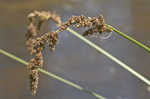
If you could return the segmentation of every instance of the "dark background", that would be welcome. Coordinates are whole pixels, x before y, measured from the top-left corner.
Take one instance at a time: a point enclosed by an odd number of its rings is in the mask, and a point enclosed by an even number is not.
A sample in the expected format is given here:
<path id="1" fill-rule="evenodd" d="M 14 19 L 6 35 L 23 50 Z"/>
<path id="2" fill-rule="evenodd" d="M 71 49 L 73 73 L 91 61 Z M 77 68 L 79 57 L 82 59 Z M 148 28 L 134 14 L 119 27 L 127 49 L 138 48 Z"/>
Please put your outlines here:
<path id="1" fill-rule="evenodd" d="M 72 15 L 79 15 L 83 14 L 87 16 L 96 16 L 100 13 L 103 14 L 106 21 L 106 23 L 110 24 L 115 27 L 150 47 L 150 0 L 0 0 L 0 48 L 12 53 L 17 56 L 25 60 L 29 60 L 31 57 L 26 49 L 25 44 L 25 36 L 27 25 L 27 20 L 26 16 L 34 10 L 48 10 L 53 11 L 60 15 L 64 21 Z M 150 99 L 150 93 L 147 89 L 147 85 L 138 79 L 133 76 L 128 72 L 122 68 L 117 64 L 106 57 L 104 55 L 100 54 L 77 38 L 72 35 L 68 31 L 59 34 L 59 43 L 56 47 L 56 51 L 52 54 L 47 47 L 43 52 L 44 56 L 44 69 L 63 77 L 68 80 L 72 81 L 86 88 L 97 92 L 109 99 Z M 29 83 L 27 71 L 25 66 L 3 55 L 0 55 L 0 99 L 95 99 L 95 97 L 79 91 L 52 78 L 50 78 L 42 74 L 40 75 L 39 90 L 36 97 L 32 96 L 29 87 Z M 150 80 L 150 53 L 149 53 L 125 39 L 121 37 L 114 32 L 110 39 L 104 40 L 100 40 L 97 38 L 88 38 L 92 41 L 104 49 L 124 62 L 137 71 L 145 76 Z M 49 23 L 48 30 L 51 30 L 51 25 L 56 26 Z M 77 30 L 78 32 L 82 33 L 81 31 Z"/>

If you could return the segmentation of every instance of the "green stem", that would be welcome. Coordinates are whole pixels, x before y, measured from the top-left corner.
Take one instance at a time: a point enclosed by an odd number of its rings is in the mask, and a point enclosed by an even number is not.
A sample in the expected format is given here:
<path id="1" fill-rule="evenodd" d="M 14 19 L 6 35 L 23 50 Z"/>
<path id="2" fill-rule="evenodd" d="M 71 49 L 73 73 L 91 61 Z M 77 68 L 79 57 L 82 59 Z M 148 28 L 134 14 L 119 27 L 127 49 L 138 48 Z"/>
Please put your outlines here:
<path id="1" fill-rule="evenodd" d="M 107 25 L 107 26 L 121 36 L 129 40 L 142 48 L 143 48 L 147 51 L 150 52 L 150 48 L 136 40 L 122 32 L 116 29 L 110 25 Z"/>
<path id="2" fill-rule="evenodd" d="M 64 83 L 77 89 L 84 92 L 96 97 L 99 99 L 107 99 L 105 97 L 101 96 L 101 95 L 89 90 L 87 90 L 80 86 L 74 83 L 64 79 L 64 78 L 58 76 L 54 74 L 43 69 L 40 68 L 38 69 L 40 73 L 41 72 L 46 75 L 60 81 Z M 1 49 L 0 48 L 0 53 L 11 58 L 12 59 L 13 59 L 25 65 L 28 65 L 28 63 L 20 58 L 15 56 L 14 55 L 7 52 Z"/>
<path id="3" fill-rule="evenodd" d="M 1 49 L 0 48 L 0 53 L 13 59 L 25 65 L 28 65 L 28 63 L 20 58 L 13 55 Z"/>
<path id="4" fill-rule="evenodd" d="M 99 52 L 103 54 L 113 61 L 115 62 L 125 69 L 133 75 L 145 83 L 150 86 L 150 81 L 146 78 L 131 68 L 129 68 L 131 67 L 127 65 L 121 61 L 110 54 L 95 44 L 90 41 L 84 37 L 80 35 L 80 34 L 69 28 L 67 28 L 68 31 L 83 41 L 89 45 L 94 48 Z"/>

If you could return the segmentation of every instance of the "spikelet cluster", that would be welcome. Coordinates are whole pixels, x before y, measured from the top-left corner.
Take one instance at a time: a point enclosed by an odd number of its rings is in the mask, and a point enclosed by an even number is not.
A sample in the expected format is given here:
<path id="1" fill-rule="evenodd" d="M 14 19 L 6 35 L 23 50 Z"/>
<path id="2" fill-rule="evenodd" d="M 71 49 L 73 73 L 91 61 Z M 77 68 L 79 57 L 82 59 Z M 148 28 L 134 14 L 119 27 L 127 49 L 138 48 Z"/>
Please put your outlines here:
<path id="1" fill-rule="evenodd" d="M 26 36 L 27 39 L 26 44 L 27 48 L 29 51 L 32 56 L 33 54 L 33 58 L 30 60 L 27 68 L 29 72 L 30 86 L 32 93 L 32 95 L 35 95 L 37 91 L 38 87 L 39 74 L 38 69 L 43 67 L 43 57 L 42 52 L 46 43 L 48 43 L 49 47 L 51 51 L 54 51 L 56 43 L 58 39 L 58 37 L 57 32 L 49 32 L 42 34 L 40 30 L 41 27 L 43 22 L 50 20 L 50 19 L 56 22 L 59 27 L 61 23 L 60 17 L 58 16 L 54 13 L 44 11 L 38 12 L 40 11 L 34 11 L 34 12 L 29 14 L 28 17 L 29 24 L 28 24 Z"/>
<path id="2" fill-rule="evenodd" d="M 80 16 L 73 16 L 65 22 L 60 26 L 60 31 L 62 31 L 66 30 L 69 26 L 74 25 L 76 25 L 74 26 L 78 28 L 83 27 L 88 27 L 88 28 L 83 34 L 83 36 L 89 36 L 94 34 L 95 33 L 100 33 L 98 34 L 105 32 L 112 32 L 112 30 L 105 25 L 104 19 L 102 15 L 100 15 L 97 17 L 87 17 L 82 15 Z"/>
<path id="3" fill-rule="evenodd" d="M 34 11 L 34 12 L 29 14 L 28 17 L 29 24 L 28 24 L 26 36 L 27 39 L 26 44 L 27 48 L 29 51 L 32 56 L 33 54 L 33 58 L 29 61 L 28 67 L 30 83 L 30 87 L 32 92 L 32 95 L 35 95 L 37 91 L 38 87 L 39 74 L 38 69 L 43 67 L 43 57 L 42 52 L 46 43 L 49 45 L 50 51 L 54 51 L 55 49 L 56 42 L 58 41 L 58 32 L 61 32 L 67 29 L 68 27 L 73 25 L 74 26 L 78 28 L 85 27 L 83 28 L 88 28 L 83 34 L 83 36 L 90 36 L 94 34 L 94 33 L 98 33 L 100 34 L 104 32 L 111 32 L 112 30 L 107 27 L 104 21 L 104 19 L 102 15 L 100 15 L 97 17 L 87 17 L 82 15 L 80 16 L 73 16 L 66 21 L 67 22 L 62 23 L 60 17 L 54 13 L 44 11 L 38 12 L 40 11 Z M 43 23 L 44 22 L 50 20 L 50 19 L 57 23 L 58 28 L 59 27 L 57 31 L 53 32 L 41 33 L 41 27 Z"/>

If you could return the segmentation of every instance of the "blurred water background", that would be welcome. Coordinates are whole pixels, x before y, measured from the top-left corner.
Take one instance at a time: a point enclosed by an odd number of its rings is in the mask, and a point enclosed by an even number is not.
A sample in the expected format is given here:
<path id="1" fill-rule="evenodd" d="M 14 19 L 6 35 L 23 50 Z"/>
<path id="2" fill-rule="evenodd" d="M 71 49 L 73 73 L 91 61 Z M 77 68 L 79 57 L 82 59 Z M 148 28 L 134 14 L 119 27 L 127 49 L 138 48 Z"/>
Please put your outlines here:
<path id="1" fill-rule="evenodd" d="M 27 14 L 35 10 L 42 10 L 53 11 L 60 15 L 64 21 L 73 15 L 77 15 L 96 16 L 102 13 L 107 23 L 118 28 L 118 29 L 135 38 L 150 47 L 150 0 L 12 0 L 0 0 L 0 48 L 4 49 L 25 60 L 29 60 L 31 57 L 26 49 L 25 44 L 25 35 L 27 27 Z M 99 53 L 68 32 L 66 31 L 59 34 L 59 43 L 56 47 L 56 51 L 52 54 L 47 47 L 43 52 L 44 56 L 44 69 L 54 73 L 78 84 L 86 88 L 97 92 L 109 99 L 150 99 L 150 92 L 147 91 L 147 86 L 141 81 L 133 76 L 128 72 L 112 61 L 103 55 Z M 78 99 L 94 99 L 96 98 L 85 93 L 79 91 L 52 78 L 50 78 L 42 74 L 40 75 L 40 79 L 39 90 L 36 97 L 32 96 L 29 87 L 29 82 L 27 72 L 25 66 L 3 55 L 0 55 L 0 99 Z M 110 39 L 104 40 L 100 40 L 96 38 L 88 38 L 92 41 L 104 49 L 124 62 L 128 64 L 134 69 L 145 76 L 150 80 L 150 54 L 127 40 L 121 37 L 114 32 Z M 48 23 L 48 31 L 55 25 L 51 23 Z M 75 29 L 80 33 L 82 33 L 82 31 Z"/>

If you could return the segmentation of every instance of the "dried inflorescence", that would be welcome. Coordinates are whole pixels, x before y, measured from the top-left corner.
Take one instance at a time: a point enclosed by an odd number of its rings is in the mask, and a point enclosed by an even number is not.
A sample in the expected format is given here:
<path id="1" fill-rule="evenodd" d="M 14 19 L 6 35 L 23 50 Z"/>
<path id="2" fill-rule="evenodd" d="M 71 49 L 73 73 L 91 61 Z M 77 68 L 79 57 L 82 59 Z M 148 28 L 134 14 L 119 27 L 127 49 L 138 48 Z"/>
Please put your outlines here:
<path id="1" fill-rule="evenodd" d="M 40 37 L 39 37 L 32 39 L 28 39 L 26 43 L 27 47 L 27 48 L 30 52 L 31 54 L 35 54 L 42 51 L 44 48 L 45 43 L 48 43 L 49 46 L 51 51 L 54 51 L 56 43 L 58 40 L 58 36 L 57 32 L 49 32 L 47 33 L 46 33 Z"/>
<path id="2" fill-rule="evenodd" d="M 32 93 L 32 95 L 35 95 L 37 90 L 38 86 L 39 75 L 38 68 L 43 66 L 43 57 L 41 52 L 40 52 L 36 54 L 35 57 L 30 60 L 27 69 L 28 67 L 30 82 L 30 86 Z"/>
<path id="3" fill-rule="evenodd" d="M 55 49 L 56 42 L 58 41 L 58 36 L 57 32 L 49 32 L 49 36 L 50 40 L 49 38 L 48 41 L 47 40 L 50 50 L 52 51 L 56 50 Z"/>
<path id="4" fill-rule="evenodd" d="M 67 21 L 63 23 L 60 27 L 60 31 L 62 31 L 66 30 L 69 26 L 74 25 L 78 28 L 83 27 L 88 27 L 88 31 L 87 29 L 83 34 L 83 36 L 87 36 L 92 35 L 95 33 L 96 33 L 111 32 L 112 30 L 105 25 L 104 19 L 102 15 L 100 15 L 97 17 L 87 17 L 82 15 L 80 16 L 73 16 Z"/>
<path id="5" fill-rule="evenodd" d="M 28 27 L 28 31 L 26 35 L 27 39 L 32 38 L 38 36 L 39 32 L 40 34 L 40 29 L 43 22 L 46 21 L 50 20 L 50 19 L 57 23 L 58 26 L 62 25 L 61 24 L 61 20 L 59 16 L 54 13 L 50 12 L 43 11 L 39 12 L 40 11 L 34 11 L 34 12 L 29 14 L 28 17 L 29 23 Z"/>
<path id="6" fill-rule="evenodd" d="M 58 16 L 54 13 L 44 11 L 38 12 L 40 11 L 34 11 L 34 12 L 29 14 L 28 17 L 29 22 L 26 35 L 27 39 L 26 44 L 28 51 L 29 49 L 30 54 L 34 56 L 29 62 L 28 67 L 30 82 L 30 87 L 32 91 L 32 95 L 35 95 L 37 91 L 38 85 L 39 75 L 38 68 L 44 67 L 43 66 L 43 57 L 42 52 L 46 43 L 48 43 L 50 50 L 53 51 L 55 50 L 55 46 L 58 39 L 58 32 L 61 32 L 67 29 L 69 26 L 74 25 L 78 28 L 82 27 L 86 27 L 88 28 L 83 34 L 83 36 L 87 36 L 92 35 L 95 33 L 99 33 L 100 34 L 104 32 L 111 32 L 112 30 L 108 28 L 104 22 L 104 19 L 102 15 L 100 15 L 97 17 L 87 17 L 82 15 L 80 16 L 73 16 L 67 21 L 63 23 L 61 21 L 60 17 Z M 40 30 L 43 22 L 50 20 L 51 19 L 57 23 L 57 25 L 59 28 L 57 31 L 53 32 L 48 32 L 43 34 Z"/>
<path id="7" fill-rule="evenodd" d="M 47 42 L 49 46 L 51 51 L 54 51 L 56 43 L 58 39 L 57 32 L 49 32 L 42 35 L 42 32 L 41 34 L 40 29 L 42 25 L 42 23 L 51 19 L 56 22 L 59 27 L 61 25 L 61 21 L 59 16 L 58 16 L 54 13 L 44 11 L 38 12 L 40 11 L 34 11 L 34 12 L 29 14 L 28 16 L 29 24 L 28 26 L 26 35 L 27 39 L 26 44 L 27 48 L 32 56 L 33 54 L 34 56 L 29 62 L 28 68 L 30 81 L 30 86 L 32 93 L 32 95 L 35 95 L 37 91 L 38 85 L 38 81 L 39 77 L 38 68 L 41 68 L 43 65 L 43 60 L 42 51 L 44 48 L 44 46 Z"/>

